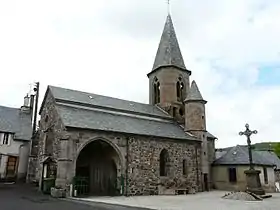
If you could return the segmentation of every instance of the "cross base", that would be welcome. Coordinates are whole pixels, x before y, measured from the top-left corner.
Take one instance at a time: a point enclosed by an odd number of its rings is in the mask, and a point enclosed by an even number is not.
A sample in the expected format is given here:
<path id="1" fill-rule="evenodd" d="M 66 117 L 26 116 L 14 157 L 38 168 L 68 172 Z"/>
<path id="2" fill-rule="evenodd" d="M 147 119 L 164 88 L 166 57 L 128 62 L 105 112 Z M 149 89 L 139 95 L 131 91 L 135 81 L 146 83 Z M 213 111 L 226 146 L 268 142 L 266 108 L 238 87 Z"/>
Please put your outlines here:
<path id="1" fill-rule="evenodd" d="M 257 195 L 265 195 L 265 192 L 261 185 L 259 174 L 261 173 L 261 171 L 253 169 L 249 169 L 251 170 L 246 170 L 244 173 L 246 174 L 247 190 L 248 191 L 253 193 Z"/>

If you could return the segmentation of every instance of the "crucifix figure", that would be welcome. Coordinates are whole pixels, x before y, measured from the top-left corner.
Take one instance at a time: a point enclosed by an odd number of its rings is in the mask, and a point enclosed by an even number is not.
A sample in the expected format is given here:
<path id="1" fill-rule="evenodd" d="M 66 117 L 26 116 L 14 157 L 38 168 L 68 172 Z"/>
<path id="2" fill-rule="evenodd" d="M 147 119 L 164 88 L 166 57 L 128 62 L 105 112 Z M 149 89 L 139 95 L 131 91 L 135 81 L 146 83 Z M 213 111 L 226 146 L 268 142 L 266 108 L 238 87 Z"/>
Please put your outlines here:
<path id="1" fill-rule="evenodd" d="M 239 132 L 239 135 L 245 135 L 247 138 L 248 150 L 249 154 L 250 170 L 253 170 L 254 168 L 252 158 L 252 152 L 251 141 L 250 136 L 253 134 L 257 134 L 257 131 L 255 130 L 251 131 L 249 128 L 249 124 L 246 124 L 245 126 L 246 130 L 243 132 Z"/>

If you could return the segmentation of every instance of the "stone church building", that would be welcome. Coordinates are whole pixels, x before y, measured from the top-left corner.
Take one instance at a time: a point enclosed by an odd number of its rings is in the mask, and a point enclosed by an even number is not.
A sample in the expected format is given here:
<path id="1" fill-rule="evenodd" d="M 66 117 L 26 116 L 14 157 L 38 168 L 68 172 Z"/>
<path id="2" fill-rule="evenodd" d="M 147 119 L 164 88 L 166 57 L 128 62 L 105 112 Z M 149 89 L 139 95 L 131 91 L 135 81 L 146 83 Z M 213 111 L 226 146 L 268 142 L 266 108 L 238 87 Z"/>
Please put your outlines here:
<path id="1" fill-rule="evenodd" d="M 38 149 L 35 176 L 41 187 L 48 178 L 54 178 L 54 189 L 65 189 L 68 194 L 75 191 L 79 194 L 102 195 L 149 195 L 190 193 L 209 190 L 212 186 L 210 169 L 215 155 L 215 137 L 208 132 L 206 126 L 205 106 L 207 102 L 202 96 L 195 81 L 190 82 L 191 71 L 186 68 L 179 46 L 172 21 L 168 14 L 152 70 L 148 73 L 149 85 L 149 104 L 145 104 L 89 93 L 52 86 L 48 86 L 39 112 L 41 116 L 38 133 Z"/>

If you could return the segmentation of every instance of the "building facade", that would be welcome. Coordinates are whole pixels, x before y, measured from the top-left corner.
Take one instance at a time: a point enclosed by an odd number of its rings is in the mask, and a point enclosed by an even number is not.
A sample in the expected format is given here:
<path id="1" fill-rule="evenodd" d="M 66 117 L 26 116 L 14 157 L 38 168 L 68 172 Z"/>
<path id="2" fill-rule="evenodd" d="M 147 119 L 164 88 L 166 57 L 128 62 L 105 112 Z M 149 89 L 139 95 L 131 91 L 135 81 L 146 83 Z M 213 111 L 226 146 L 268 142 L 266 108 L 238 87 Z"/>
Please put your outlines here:
<path id="1" fill-rule="evenodd" d="M 205 106 L 207 102 L 202 96 L 195 81 L 190 84 L 190 78 L 191 72 L 185 66 L 170 15 L 168 15 L 164 28 L 152 71 L 148 74 L 150 104 L 144 104 L 52 86 L 48 86 L 40 111 L 41 118 L 38 133 L 38 152 L 34 175 L 42 187 L 44 181 L 51 178 L 55 179 L 55 188 L 66 190 L 68 196 L 73 188 L 81 194 L 108 195 L 143 195 L 176 194 L 195 192 L 209 190 L 212 186 L 210 166 L 214 160 L 215 152 L 215 137 L 206 130 L 206 121 Z M 78 183 L 83 182 L 86 187 L 80 192 Z"/>
<path id="2" fill-rule="evenodd" d="M 29 98 L 27 95 L 24 100 L 24 105 L 20 108 L 15 108 L 0 106 L 0 180 L 4 181 L 17 180 L 25 180 L 27 172 L 29 153 L 31 144 L 32 130 L 32 126 L 31 122 L 32 118 L 31 113 L 31 108 L 29 105 Z"/>
<path id="3" fill-rule="evenodd" d="M 249 157 L 248 150 L 247 146 L 242 146 L 238 145 L 235 147 L 229 148 L 216 152 L 218 153 L 217 158 L 214 162 L 212 168 L 214 189 L 230 191 L 245 191 L 247 183 L 246 180 L 246 175 L 244 172 L 249 169 Z M 271 151 L 252 151 L 253 157 L 254 168 L 260 171 L 260 181 L 263 189 L 268 193 L 275 192 L 276 188 L 275 182 L 279 182 L 278 177 L 278 173 L 280 166 L 280 159 Z"/>

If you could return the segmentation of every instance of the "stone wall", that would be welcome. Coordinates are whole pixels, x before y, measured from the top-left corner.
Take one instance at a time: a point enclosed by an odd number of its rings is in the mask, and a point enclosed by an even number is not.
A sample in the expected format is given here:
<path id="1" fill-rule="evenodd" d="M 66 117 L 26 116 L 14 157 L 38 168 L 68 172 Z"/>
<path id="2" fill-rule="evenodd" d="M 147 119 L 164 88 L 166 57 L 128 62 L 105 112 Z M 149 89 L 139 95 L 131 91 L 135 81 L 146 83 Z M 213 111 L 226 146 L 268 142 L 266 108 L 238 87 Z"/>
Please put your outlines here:
<path id="1" fill-rule="evenodd" d="M 38 174 L 38 160 L 37 156 L 30 156 L 29 159 L 28 165 L 28 169 L 27 178 L 26 178 L 28 183 L 37 182 L 39 181 L 36 175 Z"/>
<path id="2" fill-rule="evenodd" d="M 189 79 L 190 73 L 186 71 L 183 71 L 175 67 L 167 66 L 169 67 L 163 67 L 149 75 L 149 103 L 154 105 L 154 98 L 155 96 L 154 87 L 156 77 L 160 85 L 160 102 L 158 105 L 172 116 L 173 116 L 175 120 L 181 124 L 184 124 L 185 119 L 184 116 L 184 105 L 181 99 L 177 99 L 177 84 L 178 80 L 184 84 L 184 88 L 182 90 L 182 98 L 185 99 L 189 90 Z M 178 79 L 181 78 L 181 80 Z"/>
<path id="3" fill-rule="evenodd" d="M 189 131 L 193 130 L 204 131 L 206 130 L 206 125 L 205 106 L 203 103 L 197 102 L 185 102 L 185 130 Z"/>
<path id="4" fill-rule="evenodd" d="M 212 163 L 215 161 L 215 139 L 212 139 L 208 138 L 207 141 L 208 153 L 208 157 L 207 161 L 208 159 L 209 169 L 209 185 L 210 189 L 213 189 L 214 187 L 213 180 L 213 176 L 211 168 Z"/>
<path id="5" fill-rule="evenodd" d="M 46 157 L 50 157 L 56 164 L 60 156 L 61 149 L 60 144 L 60 139 L 64 137 L 67 133 L 59 116 L 55 107 L 55 101 L 53 97 L 50 92 L 48 92 L 45 101 L 44 106 L 41 113 L 40 112 L 41 117 L 38 132 L 38 151 L 37 162 L 36 178 L 39 182 L 43 174 L 42 173 L 43 162 Z M 49 133 L 52 139 L 48 139 L 47 136 Z M 47 148 L 52 148 L 52 150 L 48 152 Z M 46 142 L 47 138 L 49 141 Z M 47 145 L 47 143 L 52 145 Z"/>
<path id="6" fill-rule="evenodd" d="M 212 164 L 215 160 L 215 139 L 212 139 L 208 138 L 207 141 L 208 152 L 208 156 L 209 164 Z"/>
<path id="7" fill-rule="evenodd" d="M 195 144 L 185 141 L 161 139 L 139 137 L 137 138 L 130 138 L 129 143 L 129 162 L 128 166 L 129 176 L 129 195 L 143 195 L 158 194 L 160 189 L 164 194 L 164 189 L 172 194 L 173 194 L 176 189 L 186 189 L 193 186 L 197 192 L 200 188 L 200 182 L 198 187 L 197 184 L 200 179 L 201 172 L 200 167 L 200 147 L 197 152 L 198 156 L 196 159 Z M 167 177 L 160 177 L 160 153 L 163 149 L 167 149 L 170 160 Z M 185 158 L 187 162 L 187 174 L 183 176 L 183 161 Z"/>
<path id="8" fill-rule="evenodd" d="M 27 178 L 27 182 L 37 182 L 39 181 L 36 176 L 37 176 L 38 172 L 38 160 L 39 142 L 39 137 L 38 132 L 36 132 L 34 138 L 32 140 L 31 149 L 31 153 L 29 157 L 28 168 Z"/>
<path id="9" fill-rule="evenodd" d="M 276 182 L 280 182 L 280 170 L 279 169 L 275 171 L 275 180 Z"/>
<path id="10" fill-rule="evenodd" d="M 185 98 L 186 98 L 190 86 L 189 79 L 190 74 L 186 71 L 183 71 L 175 67 L 164 67 L 149 75 L 149 103 L 153 105 L 154 91 L 154 87 L 153 87 L 155 76 L 159 80 L 160 84 L 160 103 L 161 107 L 165 107 L 171 104 L 171 103 L 178 102 L 177 98 L 176 85 L 177 82 L 179 77 L 182 77 L 184 83 L 184 87 L 182 95 L 184 99 Z"/>
<path id="11" fill-rule="evenodd" d="M 179 182 L 185 182 L 187 186 L 182 186 L 181 188 L 194 187 L 196 191 L 201 190 L 201 185 L 197 186 L 197 178 L 201 180 L 200 159 L 200 144 L 192 144 L 187 141 L 161 139 L 157 139 L 149 137 L 131 136 L 123 134 L 98 131 L 73 130 L 69 131 L 71 146 L 72 147 L 69 153 L 69 158 L 73 160 L 71 175 L 75 176 L 76 161 L 81 150 L 89 143 L 96 140 L 102 140 L 108 142 L 114 146 L 120 156 L 117 165 L 118 174 L 119 179 L 122 175 L 125 179 L 124 185 L 124 195 L 143 195 L 158 194 L 160 186 L 164 188 L 166 184 L 170 184 L 172 189 L 179 188 Z M 165 148 L 168 152 L 170 157 L 170 172 L 168 177 L 159 177 L 159 158 L 161 150 Z M 183 176 L 183 159 L 187 159 L 187 168 L 188 172 L 186 176 Z M 197 152 L 198 156 L 196 160 L 196 154 L 195 147 L 198 146 Z M 172 186 L 177 182 L 177 186 L 173 187 Z M 127 143 L 129 144 L 128 148 L 126 147 Z"/>

